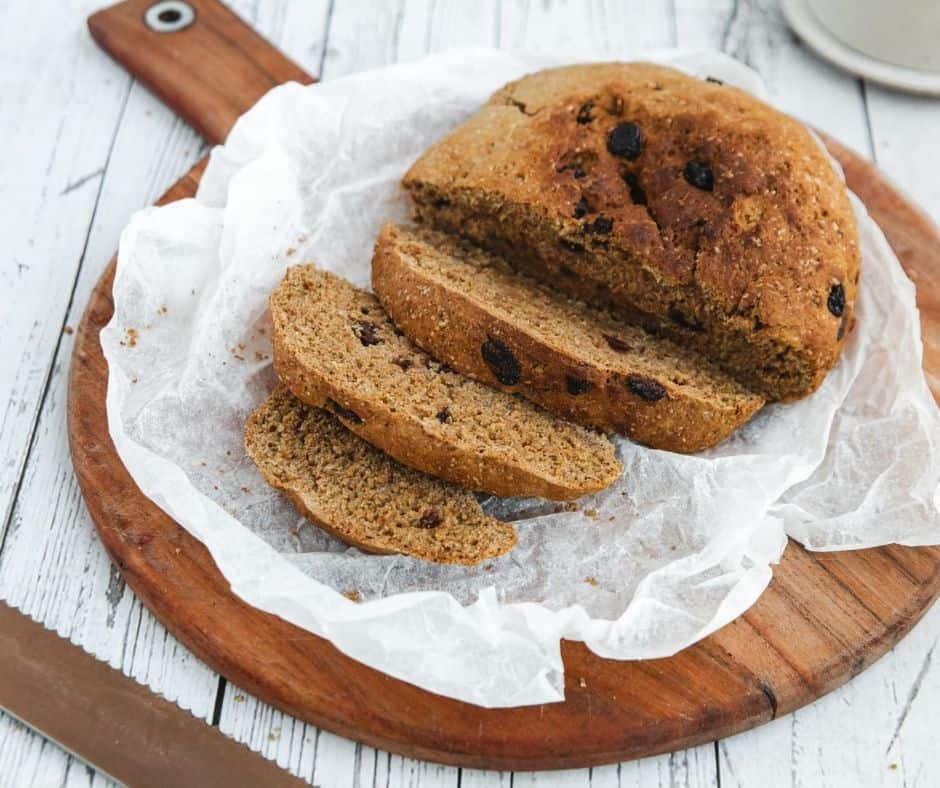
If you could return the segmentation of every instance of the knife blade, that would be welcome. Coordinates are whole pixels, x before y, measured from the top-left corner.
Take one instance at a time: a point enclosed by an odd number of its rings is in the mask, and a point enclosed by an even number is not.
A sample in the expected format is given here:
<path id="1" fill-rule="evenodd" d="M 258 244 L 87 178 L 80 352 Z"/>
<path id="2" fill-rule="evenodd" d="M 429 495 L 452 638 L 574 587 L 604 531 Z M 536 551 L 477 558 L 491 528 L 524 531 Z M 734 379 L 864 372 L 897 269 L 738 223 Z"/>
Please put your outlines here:
<path id="1" fill-rule="evenodd" d="M 229 788 L 236 786 L 305 786 L 309 785 L 166 700 L 47 629 L 0 600 L 0 708 L 98 770 L 126 785 L 143 787 L 190 786 Z"/>

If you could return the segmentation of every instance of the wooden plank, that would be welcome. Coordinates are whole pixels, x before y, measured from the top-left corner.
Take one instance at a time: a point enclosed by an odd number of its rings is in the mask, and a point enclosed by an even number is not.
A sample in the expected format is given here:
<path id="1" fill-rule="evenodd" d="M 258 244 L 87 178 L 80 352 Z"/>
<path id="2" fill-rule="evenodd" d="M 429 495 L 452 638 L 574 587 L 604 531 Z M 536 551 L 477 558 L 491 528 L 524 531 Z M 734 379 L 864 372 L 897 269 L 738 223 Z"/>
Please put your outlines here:
<path id="1" fill-rule="evenodd" d="M 71 469 L 67 438 L 62 428 L 67 400 L 67 373 L 74 335 L 64 334 L 54 364 L 27 465 L 0 558 L 0 596 L 124 672 L 204 719 L 211 719 L 218 685 L 217 676 L 175 641 L 131 593 L 108 558 L 87 515 Z M 76 326 L 84 303 L 132 210 L 152 202 L 204 148 L 202 141 L 142 87 L 131 89 L 124 120 L 113 143 L 111 166 L 104 175 L 97 219 L 87 239 L 87 252 L 66 324 Z M 67 758 L 65 767 L 70 772 L 77 767 Z"/>
<path id="2" fill-rule="evenodd" d="M 304 779 L 313 780 L 318 733 L 316 729 L 259 701 L 228 682 L 223 694 L 219 727 L 222 732 L 249 746 Z M 315 779 L 324 785 L 341 784 L 325 782 L 318 774 Z"/>
<path id="3" fill-rule="evenodd" d="M 362 6 L 352 3 L 336 3 L 331 14 L 328 37 L 321 78 L 329 80 L 367 69 L 380 67 L 398 61 L 399 25 L 405 17 L 405 0 L 392 0 L 388 2 L 373 4 L 368 13 L 363 13 Z"/>
<path id="4" fill-rule="evenodd" d="M 0 712 L 0 786 L 29 786 L 36 788 L 59 786 L 67 788 L 119 788 L 118 784 L 70 756 L 66 752 L 14 719 Z"/>
<path id="5" fill-rule="evenodd" d="M 469 769 L 465 769 L 460 770 L 460 779 L 459 783 L 460 788 L 512 788 L 514 777 L 513 772 L 503 772 Z M 381 788 L 378 784 L 374 788 Z"/>
<path id="6" fill-rule="evenodd" d="M 647 0 L 625 3 L 614 0 L 592 0 L 588 2 L 565 0 L 549 3 L 527 2 L 523 0 L 508 0 L 501 5 L 500 46 L 543 52 L 570 52 L 574 59 L 577 55 L 604 56 L 619 59 L 631 59 L 646 50 L 670 47 L 675 44 L 675 17 L 672 3 Z"/>
<path id="7" fill-rule="evenodd" d="M 373 781 L 374 788 L 385 786 L 389 788 L 454 788 L 468 784 L 458 768 L 379 752 L 375 766 Z M 487 786 L 499 785 L 494 779 L 498 780 L 500 773 L 479 771 L 476 784 Z"/>
<path id="8" fill-rule="evenodd" d="M 940 163 L 937 158 L 937 131 L 940 127 L 940 100 L 904 94 L 867 83 L 865 88 L 875 161 L 890 176 L 936 221 L 940 223 Z"/>
<path id="9" fill-rule="evenodd" d="M 64 432 L 65 369 L 71 350 L 71 336 L 61 335 L 78 268 L 86 258 L 90 264 L 76 298 L 86 297 L 133 206 L 146 204 L 198 153 L 201 143 L 164 108 L 140 90 L 95 47 L 84 32 L 84 17 L 98 2 L 81 3 L 64 18 L 60 4 L 49 2 L 12 6 L 5 26 L 0 51 L 8 59 L 1 68 L 6 119 L 16 125 L 3 129 L 7 153 L 0 227 L 13 250 L 14 272 L 4 269 L 3 279 L 9 288 L 0 326 L 15 352 L 0 358 L 0 399 L 6 406 L 0 430 L 0 512 L 12 515 L 0 521 L 0 531 L 12 521 L 0 570 L 0 593 L 138 680 L 162 690 L 201 717 L 211 714 L 216 684 L 213 674 L 180 648 L 133 598 L 107 559 L 81 503 L 72 473 Z M 17 785 L 113 785 L 40 737 L 5 716 L 0 735 L 0 775 Z M 39 425 L 18 505 L 13 509 L 13 491 L 38 419 Z M 137 136 L 144 118 L 162 142 Z M 73 302 L 75 325 L 82 306 Z M 37 412 L 47 385 L 44 408 Z"/>
<path id="10" fill-rule="evenodd" d="M 5 8 L 4 24 L 0 30 L 0 133 L 4 146 L 0 199 L 6 208 L 0 212 L 0 234 L 4 238 L 5 252 L 0 261 L 0 280 L 4 293 L 4 306 L 0 311 L 0 330 L 5 346 L 0 356 L 0 538 L 12 502 L 47 379 L 89 228 L 94 218 L 104 171 L 132 80 L 117 71 L 85 36 L 74 35 L 83 15 L 92 9 L 96 0 L 78 0 L 65 15 L 59 2 L 17 3 Z M 63 16 L 76 21 L 63 25 Z"/>
<path id="11" fill-rule="evenodd" d="M 712 744 L 673 753 L 620 764 L 577 770 L 566 770 L 548 773 L 540 772 L 517 772 L 512 775 L 512 788 L 542 788 L 546 786 L 596 788 L 710 788 L 718 785 L 717 768 Z M 467 785 L 465 778 L 461 786 Z"/>

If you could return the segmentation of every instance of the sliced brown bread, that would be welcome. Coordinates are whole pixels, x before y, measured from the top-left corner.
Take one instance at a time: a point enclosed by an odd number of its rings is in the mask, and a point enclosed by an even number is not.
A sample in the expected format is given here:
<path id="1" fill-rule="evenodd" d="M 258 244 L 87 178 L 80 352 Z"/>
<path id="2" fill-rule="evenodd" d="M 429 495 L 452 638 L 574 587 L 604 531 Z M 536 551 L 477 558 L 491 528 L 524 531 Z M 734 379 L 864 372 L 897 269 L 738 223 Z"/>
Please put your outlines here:
<path id="1" fill-rule="evenodd" d="M 274 366 L 282 382 L 305 403 L 330 410 L 349 429 L 404 464 L 468 488 L 503 496 L 530 495 L 566 501 L 608 486 L 622 470 L 610 441 L 599 433 L 557 418 L 522 398 L 475 382 L 441 365 L 409 341 L 393 324 L 375 297 L 328 272 L 307 265 L 290 268 L 269 301 L 273 327 Z"/>
<path id="2" fill-rule="evenodd" d="M 552 292 L 533 279 L 517 274 L 500 258 L 449 235 L 421 227 L 405 227 L 387 224 L 380 233 L 373 258 L 372 283 L 375 293 L 396 325 L 426 352 L 460 372 L 507 391 L 517 392 L 554 413 L 587 426 L 620 433 L 650 447 L 692 453 L 717 444 L 762 407 L 763 398 L 740 385 L 700 355 L 613 319 L 609 313 Z"/>
<path id="3" fill-rule="evenodd" d="M 500 89 L 480 111 L 423 154 L 404 177 L 420 218 L 503 254 L 519 268 L 576 297 L 617 307 L 625 316 L 707 354 L 747 386 L 775 399 L 794 399 L 814 391 L 840 354 L 852 318 L 860 261 L 855 223 L 846 188 L 805 126 L 735 87 L 696 79 L 676 70 L 646 63 L 602 63 L 570 66 L 533 73 Z"/>
<path id="4" fill-rule="evenodd" d="M 400 465 L 343 427 L 331 414 L 303 404 L 281 385 L 250 415 L 245 428 L 245 448 L 269 484 L 287 494 L 305 518 L 347 543 L 373 553 L 399 553 L 437 562 L 471 564 L 506 553 L 517 541 L 512 527 L 485 515 L 472 493 Z"/>

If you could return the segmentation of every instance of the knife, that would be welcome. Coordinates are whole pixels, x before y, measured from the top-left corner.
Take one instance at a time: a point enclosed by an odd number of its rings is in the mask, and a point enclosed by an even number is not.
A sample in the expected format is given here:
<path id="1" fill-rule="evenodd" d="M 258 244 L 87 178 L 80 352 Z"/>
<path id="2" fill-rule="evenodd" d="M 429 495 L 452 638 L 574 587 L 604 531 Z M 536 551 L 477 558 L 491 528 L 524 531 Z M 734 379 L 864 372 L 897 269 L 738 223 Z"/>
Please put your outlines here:
<path id="1" fill-rule="evenodd" d="M 0 601 L 0 708 L 109 777 L 126 785 L 159 788 L 263 786 L 305 786 L 309 785 L 163 698 Z"/>

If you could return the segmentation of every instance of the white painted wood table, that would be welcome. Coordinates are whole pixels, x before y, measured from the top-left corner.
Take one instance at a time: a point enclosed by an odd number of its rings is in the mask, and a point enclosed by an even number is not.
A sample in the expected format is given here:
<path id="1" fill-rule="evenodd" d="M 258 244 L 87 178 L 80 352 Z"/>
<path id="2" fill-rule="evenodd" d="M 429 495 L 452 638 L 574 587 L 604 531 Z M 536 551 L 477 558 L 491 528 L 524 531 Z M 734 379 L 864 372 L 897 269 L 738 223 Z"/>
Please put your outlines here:
<path id="1" fill-rule="evenodd" d="M 75 326 L 93 285 L 117 245 L 119 233 L 133 211 L 149 204 L 205 151 L 202 140 L 93 45 L 83 22 L 102 0 L 6 0 L 0 38 L 0 233 L 6 250 L 0 260 L 0 597 L 234 737 L 323 788 L 338 786 L 648 786 L 940 786 L 940 605 L 895 650 L 849 685 L 803 710 L 745 734 L 711 745 L 621 765 L 556 773 L 493 773 L 443 767 L 374 751 L 294 720 L 227 684 L 180 646 L 128 591 L 99 543 L 73 477 L 65 432 L 66 379 Z M 592 0 L 394 0 L 374 4 L 353 0 L 234 0 L 235 9 L 311 73 L 327 79 L 461 44 L 558 51 L 586 47 L 616 59 L 634 56 L 648 47 L 718 47 L 758 69 L 780 105 L 872 158 L 933 216 L 940 219 L 940 101 L 892 93 L 843 74 L 818 61 L 786 30 L 775 0 Z M 109 780 L 0 713 L 0 786 L 110 786 Z"/>

